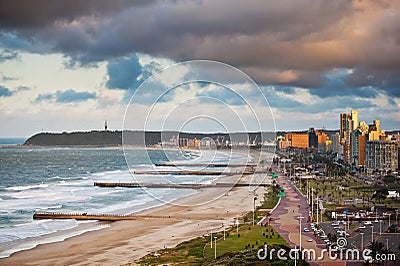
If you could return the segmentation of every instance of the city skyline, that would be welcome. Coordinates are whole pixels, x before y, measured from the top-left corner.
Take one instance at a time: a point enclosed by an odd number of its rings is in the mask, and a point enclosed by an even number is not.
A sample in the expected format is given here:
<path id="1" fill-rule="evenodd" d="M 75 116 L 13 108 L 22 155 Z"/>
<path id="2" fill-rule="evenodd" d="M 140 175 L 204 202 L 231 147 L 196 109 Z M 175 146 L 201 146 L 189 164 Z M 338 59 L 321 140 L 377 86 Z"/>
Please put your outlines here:
<path id="1" fill-rule="evenodd" d="M 283 1 L 243 1 L 233 5 L 224 1 L 115 1 L 111 4 L 107 1 L 79 1 L 72 7 L 67 0 L 48 4 L 43 0 L 30 1 L 21 6 L 13 1 L 0 0 L 0 137 L 28 137 L 39 132 L 87 131 L 103 128 L 104 121 L 108 120 L 109 130 L 121 130 L 127 104 L 142 82 L 155 73 L 171 65 L 190 60 L 206 60 L 219 61 L 237 68 L 255 81 L 269 106 L 261 104 L 259 94 L 231 76 L 223 76 L 222 72 L 213 73 L 225 81 L 224 85 L 239 93 L 239 98 L 224 87 L 211 83 L 207 85 L 196 83 L 181 87 L 162 101 L 156 118 L 161 118 L 178 103 L 199 96 L 220 100 L 245 120 L 249 120 L 248 111 L 243 108 L 243 98 L 255 107 L 270 108 L 277 131 L 293 131 L 324 127 L 335 130 L 340 129 L 339 115 L 355 108 L 361 114 L 358 120 L 370 123 L 375 119 L 380 120 L 384 130 L 399 130 L 400 118 L 398 112 L 400 105 L 399 83 L 400 69 L 400 33 L 397 22 L 400 18 L 400 1 Z M 175 121 L 185 121 L 179 114 L 196 116 L 202 109 L 219 115 L 223 125 L 233 117 L 213 102 L 196 101 L 180 110 Z M 198 119 L 197 124 L 187 125 L 186 130 L 222 131 L 212 122 Z M 168 82 L 161 82 L 146 92 L 155 95 L 168 88 Z M 191 72 L 188 68 L 182 68 L 179 73 L 168 78 L 179 79 Z M 163 119 L 156 119 L 152 129 L 161 129 Z M 248 131 L 256 131 L 260 128 L 254 123 L 249 123 Z M 145 97 L 138 108 L 151 105 Z M 183 122 L 168 125 L 179 130 Z M 238 131 L 242 127 L 233 125 L 230 131 Z"/>

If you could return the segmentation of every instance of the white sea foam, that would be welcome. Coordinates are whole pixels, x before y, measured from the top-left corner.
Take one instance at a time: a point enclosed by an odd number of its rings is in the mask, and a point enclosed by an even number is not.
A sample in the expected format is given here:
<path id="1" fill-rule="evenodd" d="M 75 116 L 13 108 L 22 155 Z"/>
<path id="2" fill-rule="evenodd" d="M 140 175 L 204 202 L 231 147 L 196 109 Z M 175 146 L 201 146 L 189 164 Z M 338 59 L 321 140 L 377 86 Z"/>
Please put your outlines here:
<path id="1" fill-rule="evenodd" d="M 82 229 L 74 231 L 66 231 L 65 233 L 61 233 L 56 235 L 51 235 L 47 237 L 45 236 L 39 239 L 33 239 L 26 241 L 11 248 L 5 248 L 4 250 L 0 250 L 0 258 L 4 258 L 8 257 L 14 253 L 19 251 L 31 249 L 41 244 L 51 243 L 63 241 L 68 238 L 69 238 L 80 235 L 87 232 L 100 230 L 106 228 L 110 227 L 110 225 L 104 224 L 100 225 L 98 225 L 84 229 Z"/>
<path id="2" fill-rule="evenodd" d="M 44 188 L 48 187 L 48 184 L 40 184 L 36 185 L 31 185 L 21 186 L 17 186 L 5 188 L 5 190 L 12 191 L 22 191 L 32 189 Z"/>
<path id="3" fill-rule="evenodd" d="M 32 215 L 34 211 L 78 212 L 128 214 L 164 204 L 197 192 L 196 190 L 186 189 L 160 189 L 152 188 L 148 189 L 136 188 L 101 188 L 92 186 L 94 181 L 105 182 L 118 182 L 169 183 L 197 183 L 210 184 L 219 177 L 169 175 L 164 176 L 156 175 L 138 175 L 133 177 L 129 170 L 112 170 L 78 176 L 60 177 L 49 178 L 50 182 L 46 184 L 35 184 L 5 188 L 1 195 L 3 199 L 0 208 L 0 214 L 4 213 L 8 217 L 19 217 L 18 223 L 13 226 L 0 227 L 0 257 L 8 256 L 16 251 L 32 248 L 39 244 L 63 240 L 82 233 L 79 224 L 85 223 L 72 220 L 32 220 Z M 200 152 L 195 151 L 186 153 L 195 159 L 186 161 L 199 163 L 212 161 L 213 163 L 220 162 L 226 162 L 231 159 L 237 162 L 243 162 L 248 158 L 244 155 L 224 153 L 204 151 Z M 48 238 L 42 235 L 59 232 L 68 228 L 69 232 Z M 141 169 L 152 169 L 155 165 L 141 164 L 135 166 Z M 13 248 L 3 249 L 9 244 L 13 245 Z M 17 246 L 12 244 L 17 240 Z"/>

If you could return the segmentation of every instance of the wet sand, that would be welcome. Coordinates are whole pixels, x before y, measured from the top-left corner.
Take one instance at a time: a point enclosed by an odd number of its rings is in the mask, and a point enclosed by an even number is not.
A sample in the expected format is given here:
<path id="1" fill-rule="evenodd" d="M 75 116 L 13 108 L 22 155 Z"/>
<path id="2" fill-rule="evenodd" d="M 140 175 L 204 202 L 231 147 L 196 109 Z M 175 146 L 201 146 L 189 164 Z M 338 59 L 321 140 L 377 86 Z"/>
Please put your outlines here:
<path id="1" fill-rule="evenodd" d="M 140 214 L 164 216 L 168 216 L 172 218 L 113 222 L 109 228 L 85 233 L 59 242 L 39 245 L 32 249 L 18 252 L 13 254 L 8 258 L 0 259 L 0 265 L 119 265 L 134 261 L 149 253 L 168 247 L 172 247 L 186 240 L 203 235 L 209 234 L 211 230 L 216 231 L 222 230 L 222 226 L 228 227 L 233 225 L 235 217 L 241 216 L 253 209 L 253 199 L 256 194 L 258 204 L 265 191 L 265 187 L 260 187 L 253 191 L 254 187 L 237 187 L 228 191 L 227 188 L 214 188 L 202 189 L 196 194 L 178 200 L 171 204 L 164 205 L 140 212 Z M 239 180 L 240 176 L 231 176 L 223 179 L 225 183 Z M 240 182 L 249 182 L 252 176 L 240 178 Z M 184 219 L 178 217 L 190 217 L 190 219 Z"/>

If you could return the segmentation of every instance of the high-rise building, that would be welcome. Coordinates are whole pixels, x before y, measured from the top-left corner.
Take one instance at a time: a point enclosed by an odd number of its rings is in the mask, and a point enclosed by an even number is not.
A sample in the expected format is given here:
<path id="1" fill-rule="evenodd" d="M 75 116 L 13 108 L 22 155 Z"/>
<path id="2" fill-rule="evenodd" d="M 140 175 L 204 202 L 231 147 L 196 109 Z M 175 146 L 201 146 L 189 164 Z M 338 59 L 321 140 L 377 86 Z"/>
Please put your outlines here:
<path id="1" fill-rule="evenodd" d="M 366 165 L 369 171 L 390 171 L 388 170 L 395 171 L 398 167 L 398 144 L 396 141 L 378 140 L 371 140 L 366 142 Z"/>
<path id="2" fill-rule="evenodd" d="M 309 137 L 308 144 L 309 145 L 308 147 L 312 149 L 318 149 L 318 138 L 315 130 L 313 129 L 315 128 L 309 128 L 308 133 L 308 139 Z"/>
<path id="3" fill-rule="evenodd" d="M 327 135 L 324 131 L 325 130 L 317 130 L 316 133 L 318 140 L 318 144 L 323 143 L 324 143 L 328 140 L 328 136 Z"/>
<path id="4" fill-rule="evenodd" d="M 378 120 L 373 120 L 373 124 L 369 125 L 368 140 L 380 140 L 382 135 L 384 135 L 380 128 L 380 121 Z"/>
<path id="5" fill-rule="evenodd" d="M 350 164 L 352 163 L 351 152 L 351 135 L 353 131 L 353 122 L 351 118 L 347 120 L 345 126 L 346 137 L 344 141 L 343 148 L 343 156 L 344 162 Z"/>
<path id="6" fill-rule="evenodd" d="M 284 138 L 286 137 L 283 136 L 278 136 L 277 139 L 277 148 L 280 149 L 286 149 L 290 147 L 291 145 L 290 141 Z"/>
<path id="7" fill-rule="evenodd" d="M 356 130 L 357 129 L 359 125 L 358 118 L 358 111 L 356 110 L 351 110 L 351 119 L 353 122 L 353 130 Z"/>
<path id="8" fill-rule="evenodd" d="M 290 141 L 291 145 L 291 147 L 296 148 L 308 148 L 309 146 L 309 135 L 306 133 L 287 133 L 289 134 L 285 134 L 285 139 Z"/>
<path id="9" fill-rule="evenodd" d="M 368 134 L 369 128 L 366 122 L 365 121 L 361 121 L 359 125 L 359 127 L 363 134 L 366 135 Z"/>
<path id="10" fill-rule="evenodd" d="M 346 138 L 347 133 L 346 130 L 346 125 L 348 120 L 351 119 L 351 115 L 349 114 L 340 114 L 340 142 L 343 144 Z"/>
<path id="11" fill-rule="evenodd" d="M 352 157 L 352 150 L 351 152 L 352 145 L 352 141 L 351 137 L 354 130 L 358 128 L 358 111 L 352 109 L 351 114 L 340 114 L 340 131 L 341 143 L 343 150 L 343 158 L 344 162 L 350 164 L 353 162 Z"/>
<path id="12" fill-rule="evenodd" d="M 353 164 L 357 166 L 364 166 L 365 164 L 365 135 L 360 128 L 358 128 L 352 133 L 351 137 L 352 141 L 351 142 L 351 159 Z"/>
<path id="13" fill-rule="evenodd" d="M 330 138 L 332 142 L 332 152 L 335 153 L 339 153 L 340 141 L 340 133 L 335 133 L 330 136 Z"/>
<path id="14" fill-rule="evenodd" d="M 319 144 L 319 151 L 321 151 L 321 147 L 322 149 L 324 146 L 325 152 L 333 151 L 332 150 L 332 140 L 328 139 L 324 142 L 326 143 L 323 143 Z M 322 145 L 323 144 L 325 145 Z"/>

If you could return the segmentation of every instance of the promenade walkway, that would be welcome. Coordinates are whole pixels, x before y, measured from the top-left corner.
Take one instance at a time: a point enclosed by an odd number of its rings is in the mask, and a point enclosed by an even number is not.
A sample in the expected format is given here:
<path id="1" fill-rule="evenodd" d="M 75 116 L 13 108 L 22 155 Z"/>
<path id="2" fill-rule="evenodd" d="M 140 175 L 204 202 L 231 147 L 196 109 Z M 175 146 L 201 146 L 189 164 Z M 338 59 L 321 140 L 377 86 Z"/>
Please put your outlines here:
<path id="1" fill-rule="evenodd" d="M 277 181 L 279 185 L 285 189 L 285 197 L 282 198 L 278 206 L 271 215 L 271 220 L 270 224 L 279 232 L 292 247 L 296 246 L 298 248 L 300 243 L 299 226 L 299 220 L 297 217 L 301 216 L 305 218 L 301 220 L 302 235 L 302 249 L 311 249 L 315 250 L 317 256 L 319 257 L 322 251 L 325 246 L 324 242 L 319 239 L 315 238 L 312 232 L 303 232 L 303 227 L 309 227 L 307 221 L 309 208 L 307 203 L 307 199 L 292 185 L 290 179 L 287 177 L 280 175 Z M 310 265 L 333 266 L 345 266 L 347 262 L 338 260 L 330 261 L 327 255 L 326 258 L 322 260 L 318 259 L 314 261 L 309 261 Z M 308 242 L 308 238 L 312 238 L 313 242 Z M 277 168 L 273 170 L 277 172 Z"/>

